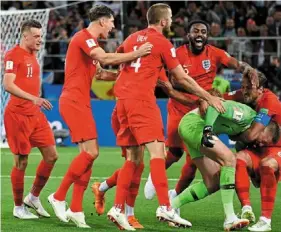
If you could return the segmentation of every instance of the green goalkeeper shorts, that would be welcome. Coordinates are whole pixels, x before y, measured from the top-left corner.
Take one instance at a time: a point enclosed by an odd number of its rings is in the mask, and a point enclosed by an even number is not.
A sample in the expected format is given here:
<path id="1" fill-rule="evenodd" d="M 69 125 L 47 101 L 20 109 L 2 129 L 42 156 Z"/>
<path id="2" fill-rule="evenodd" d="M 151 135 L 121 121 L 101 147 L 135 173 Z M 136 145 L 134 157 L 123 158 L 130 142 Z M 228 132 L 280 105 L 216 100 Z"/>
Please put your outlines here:
<path id="1" fill-rule="evenodd" d="M 204 156 L 200 151 L 201 144 L 201 140 L 203 135 L 203 131 L 205 123 L 203 119 L 202 119 L 200 115 L 193 113 L 189 113 L 182 118 L 179 125 L 178 130 L 180 136 L 184 142 L 187 147 L 189 152 L 192 159 L 198 158 Z"/>

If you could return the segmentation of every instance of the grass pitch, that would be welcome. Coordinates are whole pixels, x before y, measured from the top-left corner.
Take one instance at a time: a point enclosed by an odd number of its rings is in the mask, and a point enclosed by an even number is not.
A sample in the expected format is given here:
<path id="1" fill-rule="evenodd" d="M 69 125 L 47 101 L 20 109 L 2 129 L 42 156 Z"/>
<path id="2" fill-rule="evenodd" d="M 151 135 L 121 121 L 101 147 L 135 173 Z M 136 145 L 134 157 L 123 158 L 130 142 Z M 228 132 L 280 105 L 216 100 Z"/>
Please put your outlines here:
<path id="1" fill-rule="evenodd" d="M 47 196 L 56 190 L 72 159 L 78 152 L 78 148 L 58 148 L 59 158 L 53 171 L 52 175 L 40 196 L 41 201 L 46 210 L 51 214 L 51 219 L 41 218 L 38 220 L 31 220 L 27 221 L 16 219 L 12 216 L 13 204 L 13 199 L 10 178 L 10 173 L 13 163 L 13 157 L 8 149 L 2 149 L 1 158 L 1 231 L 12 232 L 57 232 L 76 231 L 78 230 L 73 223 L 63 223 L 58 220 L 47 201 Z M 223 224 L 224 216 L 219 191 L 203 200 L 184 206 L 181 210 L 181 216 L 191 221 L 194 226 L 190 229 L 177 229 L 169 227 L 166 223 L 158 222 L 155 216 L 155 212 L 157 207 L 157 200 L 156 198 L 151 201 L 145 200 L 143 192 L 144 184 L 149 172 L 149 157 L 147 153 L 145 157 L 145 168 L 138 198 L 136 204 L 135 213 L 140 222 L 144 225 L 145 229 L 141 231 L 169 231 L 184 230 L 200 232 L 204 232 L 223 231 Z M 88 231 L 92 230 L 101 232 L 118 231 L 117 227 L 113 223 L 108 221 L 105 215 L 97 216 L 93 205 L 94 198 L 89 187 L 96 180 L 102 181 L 122 165 L 124 160 L 121 156 L 121 152 L 119 148 L 108 148 L 102 147 L 100 150 L 100 157 L 94 162 L 92 177 L 88 189 L 86 190 L 83 205 L 87 223 L 93 228 L 89 229 L 78 229 Z M 39 151 L 35 148 L 30 155 L 28 167 L 26 171 L 25 186 L 25 196 L 29 191 L 35 176 L 36 168 L 41 158 Z M 281 222 L 280 218 L 281 212 L 281 192 L 279 184 L 272 221 L 272 231 L 281 231 Z M 174 164 L 168 169 L 169 187 L 173 189 L 180 174 L 181 168 L 184 162 L 184 156 L 178 163 Z M 259 189 L 251 187 L 251 195 L 252 205 L 257 218 L 260 216 L 260 196 Z M 106 212 L 112 207 L 115 193 L 115 188 L 110 190 L 106 194 Z M 235 196 L 235 209 L 238 214 L 240 211 L 240 206 Z M 71 188 L 66 199 L 70 204 L 72 189 Z M 200 180 L 199 173 L 194 181 Z"/>

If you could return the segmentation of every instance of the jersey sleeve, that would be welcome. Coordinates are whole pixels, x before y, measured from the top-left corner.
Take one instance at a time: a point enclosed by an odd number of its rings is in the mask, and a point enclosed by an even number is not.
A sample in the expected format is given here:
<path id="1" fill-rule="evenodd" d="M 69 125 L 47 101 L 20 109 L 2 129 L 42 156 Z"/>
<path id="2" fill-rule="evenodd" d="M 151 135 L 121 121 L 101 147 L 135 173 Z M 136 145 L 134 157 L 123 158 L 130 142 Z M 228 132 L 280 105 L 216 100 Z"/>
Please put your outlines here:
<path id="1" fill-rule="evenodd" d="M 255 122 L 262 124 L 262 125 L 266 126 L 270 123 L 271 117 L 268 113 L 268 109 L 262 108 L 255 117 L 254 119 L 254 123 Z"/>
<path id="2" fill-rule="evenodd" d="M 11 73 L 15 74 L 17 73 L 18 65 L 19 67 L 19 62 L 16 56 L 14 55 L 16 54 L 11 53 L 7 53 L 4 59 L 5 71 L 5 73 Z"/>
<path id="3" fill-rule="evenodd" d="M 95 48 L 99 47 L 97 40 L 91 37 L 83 36 L 85 37 L 80 37 L 77 42 L 78 42 L 80 47 L 83 51 L 85 53 L 89 56 L 90 56 L 90 52 Z"/>
<path id="4" fill-rule="evenodd" d="M 179 62 L 177 58 L 176 51 L 172 44 L 166 39 L 162 41 L 164 42 L 162 43 L 161 44 L 161 55 L 164 62 L 169 70 L 173 69 L 179 65 Z"/>
<path id="5" fill-rule="evenodd" d="M 214 52 L 217 59 L 218 64 L 219 63 L 222 63 L 223 65 L 227 66 L 231 58 L 231 57 L 227 52 L 223 50 L 218 48 L 214 48 Z"/>

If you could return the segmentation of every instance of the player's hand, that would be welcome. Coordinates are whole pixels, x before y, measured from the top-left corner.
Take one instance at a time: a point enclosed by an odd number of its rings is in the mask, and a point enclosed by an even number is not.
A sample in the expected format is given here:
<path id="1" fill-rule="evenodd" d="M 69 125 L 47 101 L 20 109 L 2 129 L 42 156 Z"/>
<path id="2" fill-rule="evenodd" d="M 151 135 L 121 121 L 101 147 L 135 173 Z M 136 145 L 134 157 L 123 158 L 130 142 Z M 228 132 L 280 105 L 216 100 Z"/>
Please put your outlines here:
<path id="1" fill-rule="evenodd" d="M 203 116 L 206 114 L 208 106 L 209 106 L 207 102 L 208 101 L 206 101 L 202 99 L 200 99 L 198 104 L 200 115 Z"/>
<path id="2" fill-rule="evenodd" d="M 41 98 L 35 98 L 33 101 L 34 104 L 39 106 L 42 107 L 47 110 L 51 110 L 53 106 L 52 105 L 48 100 Z"/>
<path id="3" fill-rule="evenodd" d="M 149 55 L 151 52 L 153 45 L 150 43 L 148 42 L 140 46 L 138 50 L 137 49 L 138 55 L 138 57 L 143 57 L 141 56 Z"/>
<path id="4" fill-rule="evenodd" d="M 225 109 L 222 103 L 222 102 L 224 99 L 214 96 L 210 95 L 209 99 L 207 101 L 209 105 L 214 107 L 217 111 L 221 113 L 225 113 Z"/>
<path id="5" fill-rule="evenodd" d="M 218 140 L 217 136 L 214 134 L 212 130 L 212 126 L 205 126 L 203 130 L 203 136 L 201 140 L 201 145 L 209 148 L 213 148 L 216 140 Z"/>

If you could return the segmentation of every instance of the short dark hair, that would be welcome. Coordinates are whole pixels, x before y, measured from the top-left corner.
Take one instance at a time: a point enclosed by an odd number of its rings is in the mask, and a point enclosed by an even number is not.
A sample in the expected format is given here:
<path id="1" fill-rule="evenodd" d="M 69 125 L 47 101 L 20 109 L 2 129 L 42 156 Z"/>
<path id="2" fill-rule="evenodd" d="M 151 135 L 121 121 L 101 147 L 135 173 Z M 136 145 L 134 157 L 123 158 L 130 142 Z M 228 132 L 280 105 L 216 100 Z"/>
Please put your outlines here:
<path id="1" fill-rule="evenodd" d="M 41 23 L 38 21 L 31 19 L 24 21 L 21 26 L 21 34 L 25 31 L 30 30 L 30 28 L 36 28 L 41 29 L 42 27 Z"/>
<path id="2" fill-rule="evenodd" d="M 94 7 L 89 10 L 89 20 L 92 22 L 97 20 L 102 17 L 104 17 L 111 18 L 109 17 L 114 16 L 114 14 L 113 10 L 108 7 L 104 5 L 95 5 Z"/>
<path id="3" fill-rule="evenodd" d="M 279 141 L 280 137 L 280 129 L 279 125 L 276 121 L 272 120 L 271 120 L 268 126 L 267 126 L 269 130 L 272 134 L 272 138 L 273 136 L 272 140 L 273 144 L 275 144 Z"/>
<path id="4" fill-rule="evenodd" d="M 166 12 L 167 14 L 168 9 L 171 9 L 169 5 L 162 3 L 156 3 L 158 4 L 154 4 L 148 9 L 147 13 L 147 17 L 148 25 L 155 24 L 159 23 L 160 21 L 163 17 Z"/>
<path id="5" fill-rule="evenodd" d="M 191 29 L 191 27 L 195 24 L 202 24 L 206 26 L 207 30 L 208 33 L 210 31 L 210 27 L 208 23 L 206 21 L 200 20 L 193 20 L 189 22 L 186 28 L 186 32 L 189 33 Z"/>

